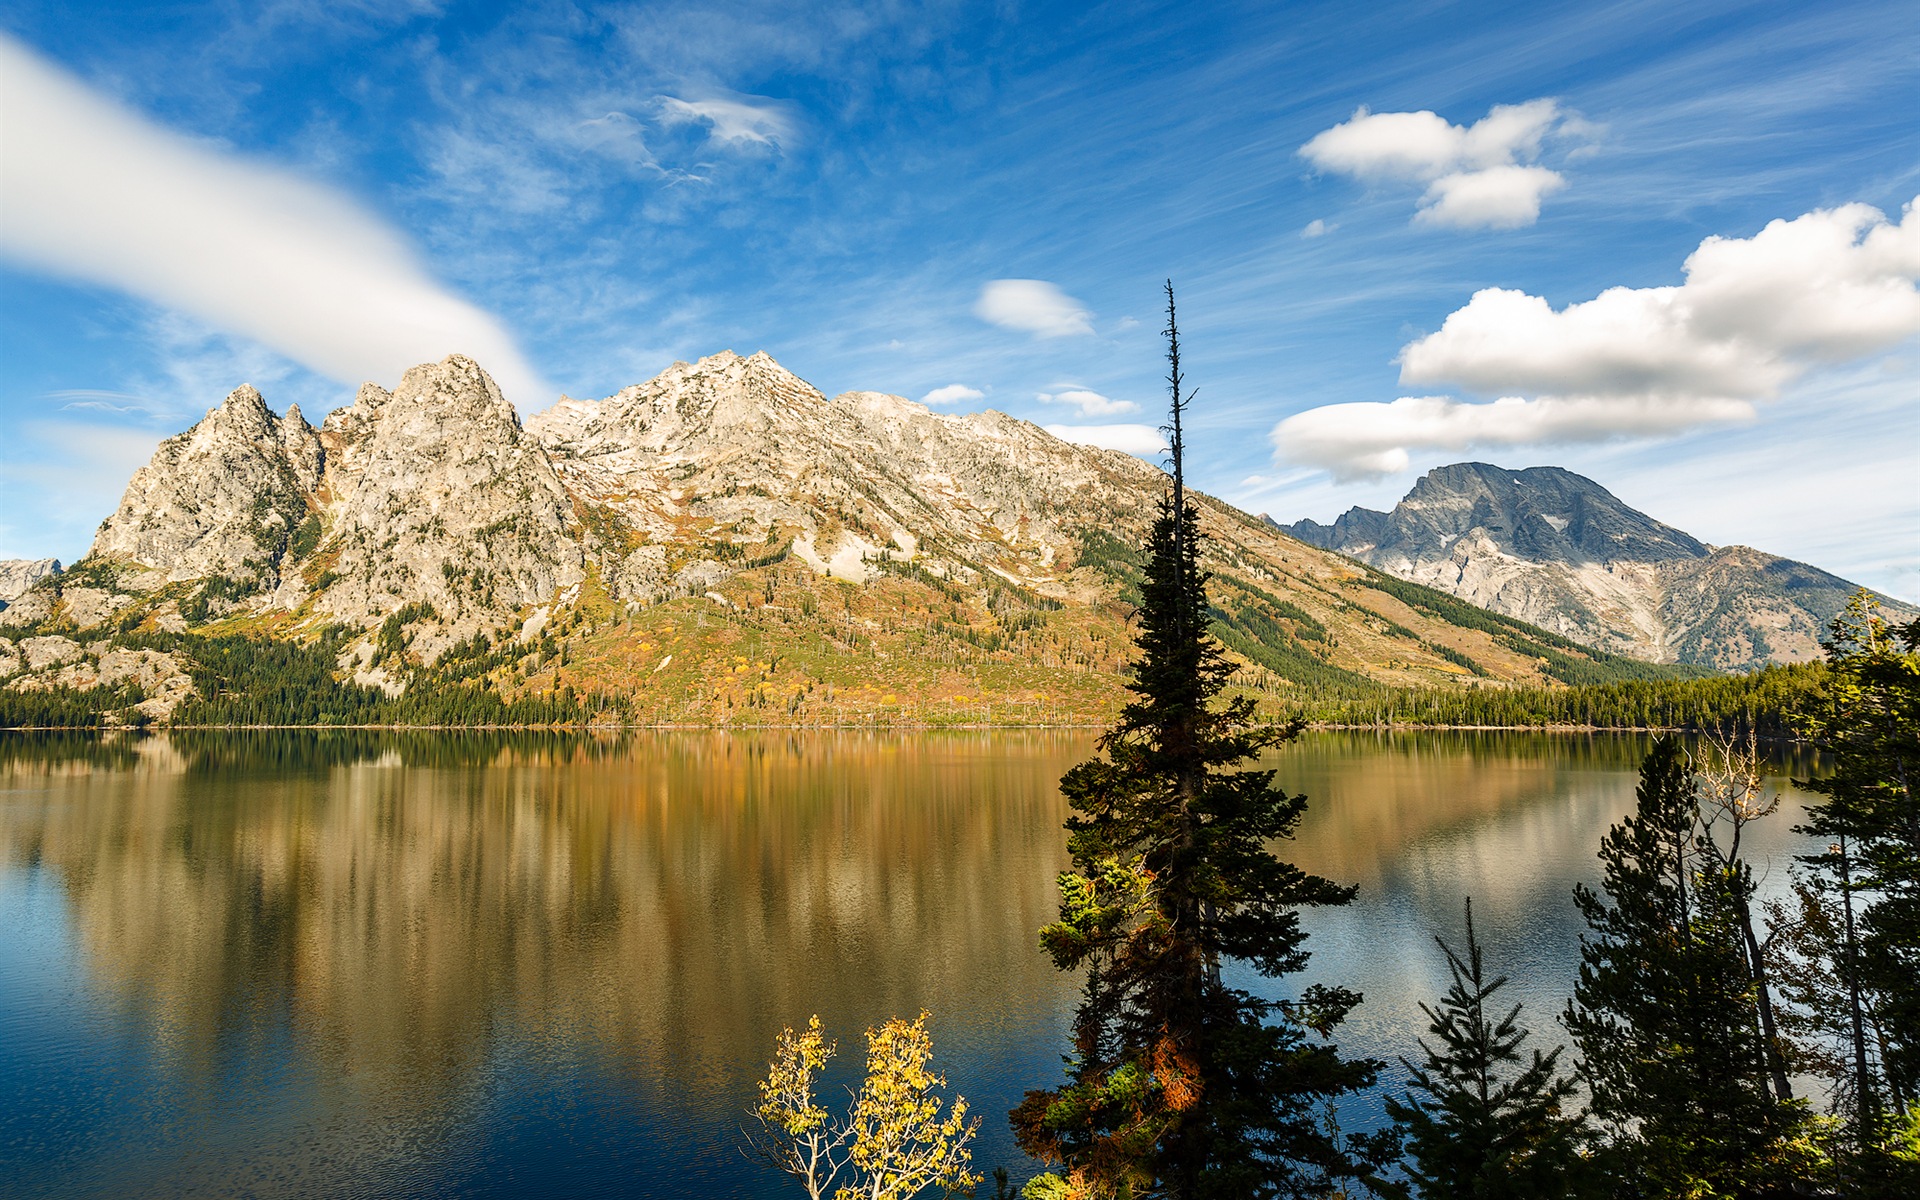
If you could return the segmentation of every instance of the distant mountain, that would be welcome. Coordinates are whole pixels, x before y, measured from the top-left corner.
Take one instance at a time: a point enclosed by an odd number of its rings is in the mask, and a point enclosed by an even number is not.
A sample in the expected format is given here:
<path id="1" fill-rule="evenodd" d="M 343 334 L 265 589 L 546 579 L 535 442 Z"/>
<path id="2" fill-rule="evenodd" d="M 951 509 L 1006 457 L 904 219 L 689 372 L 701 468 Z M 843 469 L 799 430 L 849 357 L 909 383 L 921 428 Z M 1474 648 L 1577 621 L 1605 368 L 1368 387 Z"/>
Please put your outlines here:
<path id="1" fill-rule="evenodd" d="M 1355 507 L 1328 526 L 1309 520 L 1279 527 L 1304 542 L 1342 553 L 1387 572 L 1549 629 L 1588 646 L 1649 661 L 1738 669 L 1818 658 L 1826 625 L 1858 586 L 1817 568 L 1742 546 L 1714 547 L 1626 505 L 1596 482 L 1554 466 L 1512 471 L 1481 463 L 1461 463 L 1435 469 L 1422 478 L 1390 513 Z M 1912 606 L 1880 596 L 1887 614 L 1904 620 L 1919 614 Z"/>
<path id="2" fill-rule="evenodd" d="M 480 366 L 460 356 L 410 369 L 392 393 L 370 384 L 314 429 L 295 408 L 277 416 L 253 387 L 242 387 L 138 470 L 83 561 L 40 581 L 0 617 L 0 687 L 33 690 L 132 679 L 149 695 L 236 688 L 239 670 L 268 670 L 257 661 L 209 665 L 194 638 L 246 632 L 329 649 L 337 678 L 394 696 L 433 679 L 456 679 L 504 698 L 620 695 L 637 719 L 709 723 L 1106 717 L 1121 702 L 1138 547 L 1166 484 L 1164 473 L 1126 454 L 1068 443 L 1005 414 L 946 415 L 897 396 L 855 391 L 830 399 L 765 356 L 726 353 L 684 364 L 602 401 L 566 400 L 522 423 Z M 1234 684 L 1264 704 L 1394 685 L 1549 684 L 1661 673 L 1423 592 L 1408 604 L 1405 585 L 1297 541 L 1217 500 L 1195 495 L 1208 531 L 1220 635 L 1240 665 Z M 245 717 L 269 720 L 301 689 L 282 682 L 282 696 Z M 146 657 L 107 662 L 117 637 Z M 433 712 L 480 713 L 466 698 Z"/>
<path id="3" fill-rule="evenodd" d="M 47 558 L 36 560 L 16 559 L 0 560 L 0 610 L 4 609 L 8 604 L 24 595 L 43 579 L 56 574 L 62 569 L 58 559 Z"/>

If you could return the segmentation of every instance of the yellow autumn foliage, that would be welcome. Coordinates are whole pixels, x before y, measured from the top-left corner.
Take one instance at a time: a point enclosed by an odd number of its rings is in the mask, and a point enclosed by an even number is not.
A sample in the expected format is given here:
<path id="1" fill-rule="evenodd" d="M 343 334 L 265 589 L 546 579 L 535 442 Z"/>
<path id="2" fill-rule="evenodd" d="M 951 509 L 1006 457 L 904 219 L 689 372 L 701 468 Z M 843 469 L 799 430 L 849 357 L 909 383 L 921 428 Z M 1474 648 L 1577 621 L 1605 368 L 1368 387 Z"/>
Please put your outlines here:
<path id="1" fill-rule="evenodd" d="M 812 1016 L 805 1031 L 781 1030 L 767 1077 L 759 1083 L 760 1103 L 751 1111 L 760 1129 L 748 1133 L 749 1144 L 760 1158 L 799 1181 L 811 1200 L 906 1200 L 934 1187 L 945 1194 L 970 1193 L 980 1179 L 971 1169 L 970 1144 L 980 1125 L 977 1117 L 969 1121 L 965 1097 L 956 1097 L 944 1117 L 939 1093 L 947 1080 L 930 1069 L 933 1049 L 926 1025 L 929 1014 L 923 1010 L 912 1023 L 898 1018 L 867 1032 L 867 1073 L 848 1117 L 842 1121 L 815 1100 L 816 1077 L 837 1049 L 824 1035 L 818 1015 Z M 833 1186 L 845 1176 L 852 1182 Z"/>

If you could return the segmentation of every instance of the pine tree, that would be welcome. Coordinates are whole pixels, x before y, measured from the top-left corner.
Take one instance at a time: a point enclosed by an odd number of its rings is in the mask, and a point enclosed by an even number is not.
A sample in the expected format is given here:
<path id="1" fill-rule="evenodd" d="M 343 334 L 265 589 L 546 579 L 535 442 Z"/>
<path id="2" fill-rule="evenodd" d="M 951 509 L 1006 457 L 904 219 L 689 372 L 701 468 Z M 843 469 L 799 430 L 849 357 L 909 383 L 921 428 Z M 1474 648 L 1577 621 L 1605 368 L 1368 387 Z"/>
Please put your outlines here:
<path id="1" fill-rule="evenodd" d="M 1420 1067 L 1401 1059 L 1412 1075 L 1411 1089 L 1423 1095 L 1385 1101 L 1388 1113 L 1406 1133 L 1410 1177 L 1425 1200 L 1529 1200 L 1544 1196 L 1567 1197 L 1591 1193 L 1587 1165 L 1579 1152 L 1584 1133 L 1584 1116 L 1563 1111 L 1577 1088 L 1556 1070 L 1561 1048 L 1523 1058 L 1521 1048 L 1531 1034 L 1517 1023 L 1522 1006 L 1516 1003 L 1497 1021 L 1489 1005 L 1508 977 L 1487 978 L 1468 899 L 1466 906 L 1466 953 L 1464 958 L 1438 937 L 1452 980 L 1438 1008 L 1421 1005 L 1438 1046 L 1420 1042 L 1426 1059 Z"/>
<path id="2" fill-rule="evenodd" d="M 1765 1043 L 1758 1026 L 1753 979 L 1746 962 L 1734 889 L 1745 877 L 1712 867 L 1719 857 L 1703 847 L 1697 781 L 1678 742 L 1667 736 L 1657 740 L 1642 766 L 1635 813 L 1610 829 L 1602 844 L 1604 898 L 1581 884 L 1575 900 L 1592 933 L 1583 939 L 1579 980 L 1563 1021 L 1575 1040 L 1595 1115 L 1613 1129 L 1606 1157 L 1623 1191 L 1660 1197 L 1733 1195 L 1791 1183 L 1812 1169 L 1802 1137 L 1804 1109 L 1771 1096 Z"/>
<path id="3" fill-rule="evenodd" d="M 1905 1194 L 1920 1183 L 1920 982 L 1920 799 L 1914 794 L 1920 777 L 1920 622 L 1890 629 L 1868 593 L 1860 592 L 1829 626 L 1826 679 L 1819 698 L 1803 714 L 1803 729 L 1833 760 L 1832 774 L 1804 785 L 1824 797 L 1801 830 L 1826 842 L 1825 851 L 1801 859 L 1812 871 L 1809 895 L 1826 902 L 1838 936 L 1831 950 L 1831 972 L 1845 990 L 1846 1023 L 1843 1032 L 1851 1074 L 1844 1092 L 1854 1137 L 1853 1160 L 1843 1169 L 1850 1177 L 1900 1180 L 1891 1191 L 1864 1194 Z"/>
<path id="4" fill-rule="evenodd" d="M 1275 858 L 1268 846 L 1294 832 L 1307 800 L 1275 788 L 1273 770 L 1230 770 L 1296 731 L 1255 728 L 1251 700 L 1219 700 L 1231 668 L 1211 636 L 1197 510 L 1184 491 L 1182 419 L 1186 405 L 1171 284 L 1168 289 L 1171 480 L 1146 545 L 1130 702 L 1099 744 L 1104 756 L 1073 767 L 1060 784 L 1076 815 L 1067 822 L 1074 871 L 1061 876 L 1060 920 L 1042 931 L 1042 942 L 1060 969 L 1087 972 L 1065 1087 L 1029 1093 L 1012 1118 L 1022 1149 L 1065 1170 L 1029 1184 L 1029 1195 L 1108 1197 L 1306 1196 L 1327 1194 L 1337 1180 L 1362 1177 L 1386 1155 L 1375 1142 L 1342 1140 L 1321 1118 L 1333 1100 L 1371 1084 L 1379 1064 L 1343 1059 L 1326 1038 L 1361 997 L 1345 989 L 1312 985 L 1294 1002 L 1268 1001 L 1224 982 L 1222 964 L 1233 959 L 1270 978 L 1296 973 L 1308 962 L 1300 908 L 1348 903 L 1354 892 Z"/>

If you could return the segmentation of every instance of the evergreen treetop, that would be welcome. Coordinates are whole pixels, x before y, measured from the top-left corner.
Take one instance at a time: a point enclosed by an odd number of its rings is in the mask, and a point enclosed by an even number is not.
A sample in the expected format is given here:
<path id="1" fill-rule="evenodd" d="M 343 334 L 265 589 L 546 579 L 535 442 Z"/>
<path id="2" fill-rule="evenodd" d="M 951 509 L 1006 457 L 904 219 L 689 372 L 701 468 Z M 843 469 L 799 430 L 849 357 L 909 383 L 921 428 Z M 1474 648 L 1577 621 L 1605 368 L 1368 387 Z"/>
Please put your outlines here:
<path id="1" fill-rule="evenodd" d="M 1535 1047 L 1529 1061 L 1521 1052 L 1531 1033 L 1519 1025 L 1520 1003 L 1496 1018 L 1492 999 L 1509 982 L 1505 975 L 1489 978 L 1467 900 L 1464 957 L 1436 936 L 1452 980 L 1438 1007 L 1420 1005 L 1437 1045 L 1422 1039 L 1423 1064 L 1400 1060 L 1412 1076 L 1407 1099 L 1387 1098 L 1386 1111 L 1407 1134 L 1408 1176 L 1425 1200 L 1531 1200 L 1535 1197 L 1586 1195 L 1593 1190 L 1580 1149 L 1584 1133 L 1584 1115 L 1564 1111 L 1576 1090 L 1573 1081 L 1557 1073 L 1560 1047 L 1544 1055 Z"/>

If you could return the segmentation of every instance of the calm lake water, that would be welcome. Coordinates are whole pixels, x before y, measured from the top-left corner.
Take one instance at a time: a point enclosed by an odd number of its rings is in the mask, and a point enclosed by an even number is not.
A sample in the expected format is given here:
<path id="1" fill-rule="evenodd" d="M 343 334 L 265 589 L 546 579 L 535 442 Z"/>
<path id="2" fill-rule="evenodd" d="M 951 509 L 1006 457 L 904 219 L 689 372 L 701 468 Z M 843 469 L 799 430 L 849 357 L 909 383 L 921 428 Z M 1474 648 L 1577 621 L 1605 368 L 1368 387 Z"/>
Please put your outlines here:
<path id="1" fill-rule="evenodd" d="M 852 1077 L 866 1026 L 928 1008 L 940 1065 L 985 1118 L 975 1162 L 1025 1173 L 1002 1116 L 1026 1088 L 1055 1083 L 1075 989 L 1037 950 L 1035 932 L 1054 912 L 1054 876 L 1064 865 L 1058 775 L 1091 752 L 1091 735 L 652 734 L 619 740 L 463 734 L 183 734 L 124 742 L 46 735 L 0 735 L 0 1195 L 23 1197 L 226 1196 L 784 1196 L 792 1185 L 740 1154 L 738 1129 L 779 1028 L 821 1014 Z M 1572 884 L 1597 879 L 1596 847 L 1607 826 L 1629 809 L 1643 738 L 1610 736 L 1317 733 L 1275 754 L 1283 785 L 1313 801 L 1292 856 L 1305 867 L 1361 887 L 1354 906 L 1313 916 L 1313 978 L 1360 988 L 1368 998 L 1340 1036 L 1354 1054 L 1409 1055 L 1445 971 L 1432 934 L 1456 934 L 1467 893 L 1494 967 L 1512 975 L 1540 1036 L 1553 1039 L 1578 956 Z M 1801 797 L 1795 792 L 1755 839 L 1769 890 L 1783 884 Z"/>

